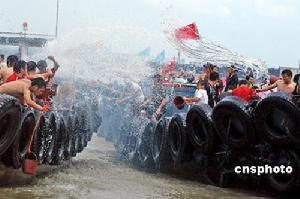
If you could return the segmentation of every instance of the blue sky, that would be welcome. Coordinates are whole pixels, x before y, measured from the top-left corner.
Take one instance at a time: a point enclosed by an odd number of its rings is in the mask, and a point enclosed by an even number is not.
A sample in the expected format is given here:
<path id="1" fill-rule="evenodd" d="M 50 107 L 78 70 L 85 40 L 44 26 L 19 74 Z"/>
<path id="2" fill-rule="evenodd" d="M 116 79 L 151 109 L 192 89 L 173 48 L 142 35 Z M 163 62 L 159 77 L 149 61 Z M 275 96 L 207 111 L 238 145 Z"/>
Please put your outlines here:
<path id="1" fill-rule="evenodd" d="M 163 49 L 167 49 L 167 56 L 173 56 L 175 50 L 166 41 L 161 24 L 161 16 L 164 15 L 166 8 L 171 5 L 172 9 L 172 15 L 176 20 L 175 24 L 181 25 L 196 22 L 198 26 L 200 34 L 212 41 L 218 42 L 232 50 L 250 57 L 263 59 L 271 66 L 297 66 L 300 58 L 300 1 L 294 0 L 176 0 L 100 0 L 60 0 L 60 37 L 75 29 L 80 29 L 84 30 L 87 27 L 93 27 L 102 28 L 113 27 L 109 33 L 112 38 L 120 37 L 131 52 L 137 52 L 151 45 L 153 54 L 154 55 Z M 30 32 L 47 33 L 49 34 L 54 33 L 56 6 L 56 0 L 28 0 L 24 1 L 16 0 L 0 0 L 2 6 L 0 6 L 0 31 L 20 31 L 22 22 L 28 20 Z M 122 31 L 112 31 L 119 30 L 123 27 Z"/>

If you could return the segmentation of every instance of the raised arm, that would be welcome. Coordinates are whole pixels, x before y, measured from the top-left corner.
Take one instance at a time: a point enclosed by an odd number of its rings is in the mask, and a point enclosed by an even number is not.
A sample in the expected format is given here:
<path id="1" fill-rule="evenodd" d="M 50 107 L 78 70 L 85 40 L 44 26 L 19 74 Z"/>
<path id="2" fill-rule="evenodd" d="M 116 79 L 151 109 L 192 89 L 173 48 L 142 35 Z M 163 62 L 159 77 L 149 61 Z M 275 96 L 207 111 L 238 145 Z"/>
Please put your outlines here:
<path id="1" fill-rule="evenodd" d="M 54 64 L 54 66 L 51 70 L 53 74 L 57 71 L 60 66 L 56 60 L 55 60 L 54 56 L 48 56 L 48 59 L 52 61 Z"/>

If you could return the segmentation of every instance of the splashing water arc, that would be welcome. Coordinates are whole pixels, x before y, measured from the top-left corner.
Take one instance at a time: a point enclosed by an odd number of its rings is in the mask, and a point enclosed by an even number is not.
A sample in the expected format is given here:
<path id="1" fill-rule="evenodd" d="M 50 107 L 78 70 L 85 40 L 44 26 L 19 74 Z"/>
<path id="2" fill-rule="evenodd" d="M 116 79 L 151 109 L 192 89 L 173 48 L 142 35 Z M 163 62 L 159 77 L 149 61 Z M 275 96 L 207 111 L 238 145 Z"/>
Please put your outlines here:
<path id="1" fill-rule="evenodd" d="M 176 32 L 181 26 L 177 24 L 182 24 L 184 23 L 179 23 L 170 12 L 173 9 L 169 8 L 162 17 L 162 23 L 164 30 L 164 32 L 169 43 L 177 49 L 184 53 L 188 57 L 193 59 L 198 62 L 203 63 L 209 62 L 221 66 L 227 66 L 234 65 L 240 70 L 246 73 L 251 71 L 256 79 L 262 79 L 267 76 L 268 72 L 267 71 L 268 66 L 265 61 L 249 58 L 245 56 L 236 53 L 226 48 L 207 39 L 200 34 L 200 39 L 178 39 Z M 189 26 L 185 26 L 185 28 Z"/>

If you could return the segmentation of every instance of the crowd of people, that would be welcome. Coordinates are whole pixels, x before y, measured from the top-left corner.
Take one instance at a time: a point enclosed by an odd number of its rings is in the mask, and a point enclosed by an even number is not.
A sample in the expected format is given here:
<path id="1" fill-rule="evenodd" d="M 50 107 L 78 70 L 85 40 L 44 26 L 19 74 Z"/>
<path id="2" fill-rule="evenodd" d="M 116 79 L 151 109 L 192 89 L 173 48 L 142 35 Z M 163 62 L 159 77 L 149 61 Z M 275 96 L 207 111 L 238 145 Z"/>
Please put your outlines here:
<path id="1" fill-rule="evenodd" d="M 238 97 L 246 102 L 250 103 L 265 97 L 269 92 L 283 92 L 293 96 L 299 95 L 300 90 L 298 84 L 300 74 L 296 74 L 293 80 L 293 73 L 288 69 L 281 72 L 281 78 L 269 78 L 268 83 L 264 84 L 255 81 L 253 74 L 250 73 L 245 75 L 245 78 L 239 80 L 238 73 L 238 68 L 233 65 L 229 66 L 227 70 L 227 75 L 221 78 L 219 72 L 220 68 L 216 65 L 208 63 L 203 66 L 202 73 L 196 75 L 189 71 L 184 71 L 161 69 L 154 77 L 153 97 L 154 99 L 156 109 L 152 117 L 152 121 L 155 122 L 159 121 L 160 116 L 164 114 L 166 110 L 166 106 L 170 100 L 166 92 L 167 88 L 163 86 L 166 83 L 177 83 L 185 85 L 190 84 L 196 85 L 194 96 L 182 96 L 184 103 L 188 105 L 199 104 L 207 104 L 212 108 L 222 99 L 227 96 L 234 96 Z"/>
<path id="2" fill-rule="evenodd" d="M 202 103 L 214 107 L 218 101 L 229 95 L 236 96 L 248 102 L 257 99 L 261 92 L 272 91 L 278 91 L 285 92 L 289 94 L 297 94 L 298 87 L 297 84 L 300 75 L 295 75 L 293 82 L 293 73 L 289 70 L 282 71 L 281 78 L 274 82 L 270 82 L 269 85 L 262 87 L 254 83 L 254 79 L 252 74 L 246 74 L 245 79 L 239 80 L 238 74 L 238 70 L 233 64 L 228 68 L 226 77 L 221 77 L 219 72 L 220 68 L 216 65 L 208 63 L 203 66 L 202 74 L 194 74 L 190 71 L 167 70 L 161 69 L 153 78 L 152 92 L 150 96 L 145 96 L 140 85 L 135 82 L 126 80 L 124 84 L 114 84 L 107 86 L 108 90 L 114 90 L 114 93 L 118 93 L 118 98 L 114 99 L 116 104 L 132 104 L 133 112 L 139 113 L 152 102 L 155 109 L 151 117 L 155 122 L 165 111 L 165 105 L 169 102 L 168 93 L 168 89 L 164 88 L 163 83 L 176 81 L 182 84 L 189 83 L 196 84 L 196 88 L 194 96 L 183 96 L 184 102 L 188 105 Z M 47 58 L 53 62 L 54 68 L 48 69 L 47 61 L 41 60 L 37 62 L 31 61 L 27 62 L 20 60 L 14 55 L 9 55 L 6 60 L 4 55 L 0 55 L 0 94 L 8 94 L 13 96 L 20 100 L 20 103 L 40 111 L 45 111 L 49 110 L 49 103 L 43 103 L 49 101 L 49 95 L 52 96 L 55 85 L 53 77 L 60 66 L 52 55 Z M 100 87 L 105 88 L 104 84 L 98 82 Z M 122 88 L 120 91 L 120 85 Z"/>
<path id="3" fill-rule="evenodd" d="M 43 60 L 37 62 L 31 61 L 27 62 L 18 59 L 17 55 L 12 55 L 8 56 L 5 63 L 5 56 L 0 54 L 0 94 L 7 94 L 13 96 L 19 100 L 19 102 L 25 106 L 30 107 L 36 110 L 43 111 L 48 111 L 50 107 L 50 97 L 54 92 L 55 84 L 53 78 L 55 74 L 59 67 L 59 65 L 53 56 L 49 56 L 48 59 L 54 63 L 54 68 L 48 69 L 47 61 Z"/>
<path id="4" fill-rule="evenodd" d="M 260 92 L 273 92 L 278 91 L 287 93 L 291 95 L 297 95 L 297 84 L 300 75 L 296 74 L 293 82 L 293 75 L 291 70 L 283 70 L 281 74 L 281 78 L 274 82 L 270 81 L 268 85 L 263 85 L 255 84 L 253 75 L 250 73 L 245 75 L 245 79 L 239 79 L 238 74 L 238 69 L 234 65 L 228 66 L 227 77 L 220 77 L 219 72 L 219 67 L 212 64 L 208 63 L 203 66 L 203 70 L 202 74 L 191 76 L 189 78 L 190 83 L 196 83 L 197 85 L 194 97 L 185 97 L 184 99 L 187 104 L 193 104 L 202 103 L 210 105 L 212 108 L 219 101 L 224 97 L 229 95 L 236 96 L 248 102 L 254 100 L 261 97 Z M 176 72 L 172 71 L 174 72 L 167 74 L 170 76 L 176 76 L 172 79 L 176 80 L 180 76 L 182 76 L 182 72 Z M 166 73 L 160 73 L 163 75 Z"/>

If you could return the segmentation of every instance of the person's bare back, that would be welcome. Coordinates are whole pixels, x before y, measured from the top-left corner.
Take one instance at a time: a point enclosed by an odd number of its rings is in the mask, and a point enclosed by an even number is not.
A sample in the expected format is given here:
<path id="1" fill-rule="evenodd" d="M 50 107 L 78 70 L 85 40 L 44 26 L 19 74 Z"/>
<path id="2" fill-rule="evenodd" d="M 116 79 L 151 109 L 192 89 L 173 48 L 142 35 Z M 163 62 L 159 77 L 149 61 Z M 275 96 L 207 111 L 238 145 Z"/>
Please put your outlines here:
<path id="1" fill-rule="evenodd" d="M 13 68 L 11 67 L 6 67 L 8 68 L 4 68 L 4 69 L 0 71 L 0 77 L 2 78 L 3 82 L 6 82 L 7 78 L 13 74 Z"/>
<path id="2" fill-rule="evenodd" d="M 6 83 L 0 86 L 0 94 L 6 93 L 5 94 L 11 95 L 18 98 L 23 96 L 25 91 L 28 90 L 31 85 L 31 81 L 30 80 L 22 79 L 23 80 L 19 80 L 11 82 Z"/>

